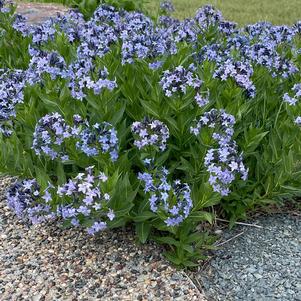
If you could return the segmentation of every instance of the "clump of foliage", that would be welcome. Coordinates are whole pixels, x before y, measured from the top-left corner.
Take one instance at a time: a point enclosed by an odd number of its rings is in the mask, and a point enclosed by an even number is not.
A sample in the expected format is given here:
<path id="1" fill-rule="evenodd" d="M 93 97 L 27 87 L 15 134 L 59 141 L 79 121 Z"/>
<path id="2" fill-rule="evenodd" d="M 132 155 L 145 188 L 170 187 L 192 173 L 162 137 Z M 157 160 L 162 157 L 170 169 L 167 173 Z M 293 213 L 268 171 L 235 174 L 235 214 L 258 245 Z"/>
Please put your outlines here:
<path id="1" fill-rule="evenodd" d="M 0 26 L 1 41 L 0 54 L 1 67 L 0 78 L 0 168 L 3 173 L 20 176 L 7 193 L 8 204 L 22 218 L 32 223 L 45 222 L 52 218 L 69 226 L 86 228 L 88 234 L 94 235 L 103 230 L 134 223 L 139 240 L 143 243 L 150 239 L 169 246 L 166 256 L 177 265 L 192 266 L 203 257 L 203 250 L 211 247 L 214 238 L 197 230 L 199 223 L 212 223 L 215 211 L 234 220 L 245 217 L 249 210 L 272 203 L 287 201 L 300 194 L 301 175 L 299 170 L 300 154 L 300 105 L 301 23 L 290 27 L 259 23 L 242 28 L 224 20 L 220 12 L 209 6 L 202 7 L 193 18 L 180 21 L 169 16 L 170 2 L 161 6 L 163 14 L 155 22 L 143 13 L 102 5 L 97 8 L 90 19 L 86 20 L 81 13 L 74 11 L 37 25 L 28 25 L 22 17 L 14 14 L 14 7 L 4 8 L 1 1 Z"/>

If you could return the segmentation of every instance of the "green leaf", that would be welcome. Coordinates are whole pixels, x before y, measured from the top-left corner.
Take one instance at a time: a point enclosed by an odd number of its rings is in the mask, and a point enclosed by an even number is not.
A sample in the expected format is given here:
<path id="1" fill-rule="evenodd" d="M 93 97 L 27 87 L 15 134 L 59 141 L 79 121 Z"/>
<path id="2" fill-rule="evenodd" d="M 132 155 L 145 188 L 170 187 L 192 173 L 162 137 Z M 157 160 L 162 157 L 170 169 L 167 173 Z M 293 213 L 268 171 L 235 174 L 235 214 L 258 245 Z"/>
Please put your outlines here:
<path id="1" fill-rule="evenodd" d="M 260 129 L 257 129 L 255 128 L 250 130 L 249 131 L 246 136 L 246 142 L 244 146 L 244 148 L 245 152 L 249 153 L 254 151 L 259 145 L 262 140 L 269 132 L 270 131 L 260 132 L 259 133 Z"/>
<path id="2" fill-rule="evenodd" d="M 205 211 L 193 211 L 195 212 L 191 212 L 188 218 L 191 222 L 195 222 L 206 221 L 211 224 L 213 223 L 213 218 L 214 218 L 213 214 Z"/>
<path id="3" fill-rule="evenodd" d="M 152 227 L 151 224 L 144 222 L 140 222 L 142 223 L 136 223 L 135 228 L 136 226 L 136 232 L 138 236 L 139 240 L 141 243 L 145 243 L 146 242 L 148 238 Z"/>
<path id="4" fill-rule="evenodd" d="M 156 217 L 156 214 L 152 212 L 148 211 L 143 211 L 145 212 L 139 212 L 134 218 L 133 216 L 133 221 L 136 222 L 143 222 L 152 218 Z"/>
<path id="5" fill-rule="evenodd" d="M 148 114 L 152 115 L 157 118 L 160 118 L 160 114 L 158 112 L 157 107 L 156 109 L 155 104 L 150 101 L 148 101 L 140 99 L 140 102 Z"/>
<path id="6" fill-rule="evenodd" d="M 176 256 L 175 253 L 174 253 L 170 251 L 171 252 L 165 252 L 164 254 L 168 260 L 175 264 L 176 265 L 181 265 L 182 263 L 181 259 Z"/>
<path id="7" fill-rule="evenodd" d="M 154 237 L 154 240 L 159 243 L 171 245 L 178 247 L 180 246 L 180 242 L 169 236 L 165 236 L 167 237 Z"/>

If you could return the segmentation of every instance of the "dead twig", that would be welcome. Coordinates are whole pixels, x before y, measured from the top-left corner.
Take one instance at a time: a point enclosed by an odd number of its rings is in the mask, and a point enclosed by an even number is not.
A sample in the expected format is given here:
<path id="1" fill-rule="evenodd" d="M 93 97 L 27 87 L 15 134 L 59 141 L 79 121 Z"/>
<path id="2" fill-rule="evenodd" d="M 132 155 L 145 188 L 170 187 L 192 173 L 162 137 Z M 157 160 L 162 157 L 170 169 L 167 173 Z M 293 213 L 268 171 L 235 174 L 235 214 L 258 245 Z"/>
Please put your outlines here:
<path id="1" fill-rule="evenodd" d="M 189 275 L 184 271 L 182 271 L 186 277 L 196 290 L 198 294 L 202 299 L 201 298 L 201 301 L 204 297 L 201 291 L 200 290 L 195 284 Z"/>
<path id="2" fill-rule="evenodd" d="M 234 222 L 235 224 L 240 225 L 253 227 L 260 228 L 262 229 L 263 227 L 259 225 L 246 223 L 240 222 Z M 224 219 L 216 218 L 217 221 L 226 222 L 226 223 L 230 223 L 230 221 Z"/>
<path id="3" fill-rule="evenodd" d="M 236 235 L 225 241 L 215 245 L 217 247 L 218 247 L 227 243 L 242 235 L 243 233 L 244 235 L 244 231 Z"/>

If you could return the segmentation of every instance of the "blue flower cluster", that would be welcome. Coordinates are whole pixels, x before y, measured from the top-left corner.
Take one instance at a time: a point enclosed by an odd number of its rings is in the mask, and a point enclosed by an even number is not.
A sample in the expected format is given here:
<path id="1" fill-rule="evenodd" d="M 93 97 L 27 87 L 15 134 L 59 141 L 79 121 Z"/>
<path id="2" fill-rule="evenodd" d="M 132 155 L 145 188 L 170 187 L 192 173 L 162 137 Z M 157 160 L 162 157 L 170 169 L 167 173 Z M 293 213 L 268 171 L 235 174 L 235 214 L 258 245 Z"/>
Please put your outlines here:
<path id="1" fill-rule="evenodd" d="M 275 45 L 266 42 L 264 43 L 257 43 L 245 49 L 244 52 L 245 55 L 248 59 L 256 64 L 266 67 L 270 71 L 272 76 L 275 77 L 279 74 L 284 78 L 286 78 L 290 75 L 294 74 L 298 71 L 297 67 L 291 62 L 284 58 L 279 55 L 276 47 L 280 44 Z"/>
<path id="2" fill-rule="evenodd" d="M 195 98 L 199 103 L 198 99 L 200 99 L 199 91 L 201 87 L 202 83 L 198 76 L 193 73 L 195 71 L 195 67 L 192 63 L 186 70 L 183 66 L 176 67 L 175 70 L 171 71 L 168 70 L 164 71 L 163 75 L 160 81 L 160 85 L 161 85 L 164 92 L 167 97 L 171 97 L 177 94 L 186 94 L 188 86 L 192 88 L 197 92 Z"/>
<path id="3" fill-rule="evenodd" d="M 176 45 L 171 33 L 168 31 L 155 26 L 151 19 L 140 13 L 129 13 L 125 15 L 125 23 L 122 31 L 120 35 L 122 42 L 122 64 L 133 63 L 135 58 L 142 59 L 155 59 L 156 62 L 160 56 L 174 54 L 177 52 Z"/>
<path id="4" fill-rule="evenodd" d="M 293 93 L 294 91 L 294 96 L 290 96 L 289 93 L 285 93 L 283 97 L 283 101 L 286 103 L 287 103 L 292 106 L 295 106 L 299 99 L 300 99 L 301 95 L 301 84 L 295 84 L 292 89 Z"/>
<path id="5" fill-rule="evenodd" d="M 69 181 L 61 186 L 58 186 L 56 193 L 59 198 L 56 202 L 58 203 L 56 212 L 51 206 L 52 195 L 55 191 L 53 185 L 49 184 L 47 188 L 42 192 L 40 187 L 35 179 L 24 180 L 16 182 L 9 187 L 6 196 L 9 208 L 15 212 L 17 216 L 27 222 L 34 224 L 40 224 L 58 218 L 69 221 L 74 226 L 80 226 L 84 221 L 88 233 L 92 235 L 107 228 L 107 220 L 112 221 L 115 217 L 115 213 L 107 206 L 111 198 L 108 193 L 102 191 L 101 184 L 107 181 L 108 177 L 101 171 L 97 176 L 93 173 L 93 166 L 85 169 L 85 173 L 80 173 L 73 179 L 69 179 Z"/>
<path id="6" fill-rule="evenodd" d="M 85 225 L 90 224 L 87 228 L 87 232 L 92 235 L 107 228 L 107 220 L 111 221 L 115 218 L 115 214 L 108 206 L 111 196 L 102 190 L 101 183 L 107 182 L 108 178 L 105 174 L 101 172 L 96 176 L 93 170 L 95 167 L 91 166 L 86 168 L 84 173 L 80 173 L 73 179 L 71 179 L 63 185 L 58 187 L 57 192 L 59 198 L 63 199 L 63 205 L 59 205 L 57 211 L 57 215 L 63 219 L 69 221 L 74 226 L 80 226 L 85 220 Z"/>
<path id="7" fill-rule="evenodd" d="M 144 192 L 149 196 L 149 200 L 150 208 L 152 212 L 158 212 L 158 210 L 164 213 L 165 217 L 164 221 L 166 225 L 171 227 L 176 226 L 180 224 L 188 217 L 190 212 L 193 207 L 193 203 L 191 197 L 191 191 L 189 186 L 185 183 L 182 184 L 178 179 L 171 184 L 170 185 L 167 179 L 169 171 L 164 167 L 157 170 L 151 170 L 151 172 L 138 173 L 138 179 L 144 183 Z"/>
<path id="8" fill-rule="evenodd" d="M 26 179 L 28 180 L 18 181 L 10 186 L 6 194 L 7 201 L 9 208 L 15 212 L 17 216 L 25 221 L 29 222 L 33 224 L 37 224 L 45 222 L 53 219 L 57 216 L 52 211 L 49 202 L 53 199 L 48 189 L 53 188 L 51 185 L 42 193 L 40 187 L 35 179 Z"/>
<path id="9" fill-rule="evenodd" d="M 15 116 L 16 118 L 16 105 L 23 102 L 23 90 L 25 86 L 26 82 L 26 74 L 21 70 L 16 70 L 12 72 L 3 70 L 0 69 L 0 131 L 5 137 L 9 137 L 12 133 L 12 123 Z"/>
<path id="10" fill-rule="evenodd" d="M 99 95 L 105 87 L 111 91 L 117 87 L 117 84 L 115 80 L 113 81 L 108 79 L 108 72 L 106 68 L 95 70 L 96 69 L 91 58 L 87 58 L 77 59 L 74 63 L 70 64 L 70 68 L 67 72 L 69 81 L 69 87 L 71 90 L 71 94 L 75 99 L 82 100 L 86 95 L 83 89 L 92 89 L 95 95 Z M 92 75 L 96 74 L 96 76 Z"/>
<path id="11" fill-rule="evenodd" d="M 65 140 L 71 137 L 72 135 L 70 126 L 66 124 L 65 120 L 63 118 L 60 114 L 56 112 L 57 113 L 48 114 L 41 118 L 36 125 L 33 137 L 33 143 L 32 148 L 38 156 L 39 155 L 44 154 L 48 156 L 53 160 L 59 158 L 64 161 L 68 160 L 69 158 L 65 151 Z"/>
<path id="12" fill-rule="evenodd" d="M 164 0 L 160 2 L 160 8 L 163 13 L 165 13 L 169 14 L 175 11 L 174 5 L 173 4 L 171 0 Z"/>
<path id="13" fill-rule="evenodd" d="M 169 129 L 165 124 L 158 120 L 153 120 L 146 118 L 141 122 L 134 122 L 131 127 L 132 133 L 134 134 L 135 138 L 134 144 L 139 150 L 147 147 L 152 146 L 157 147 L 160 151 L 164 151 L 166 148 L 166 143 L 169 137 Z"/>
<path id="14" fill-rule="evenodd" d="M 205 5 L 196 12 L 195 18 L 194 18 L 198 25 L 201 29 L 202 31 L 208 29 L 209 26 L 216 26 L 220 24 L 223 20 L 223 18 L 221 12 L 215 9 L 210 5 Z"/>
<path id="15" fill-rule="evenodd" d="M 37 50 L 39 49 L 31 48 L 30 47 L 29 52 L 32 57 L 28 68 L 26 73 L 27 79 L 28 84 L 33 85 L 41 81 L 44 74 L 49 74 L 52 80 L 53 80 L 59 77 L 63 78 L 66 77 L 66 64 L 64 58 L 56 52 L 48 52 Z"/>
<path id="16" fill-rule="evenodd" d="M 111 51 L 114 45 L 121 45 L 121 60 L 123 64 L 132 63 L 137 59 L 148 59 L 150 69 L 156 70 L 163 65 L 165 57 L 177 53 L 178 42 L 186 42 L 192 46 L 201 64 L 205 60 L 218 62 L 214 76 L 223 80 L 233 78 L 236 83 L 245 90 L 248 97 L 254 97 L 256 89 L 251 79 L 254 65 L 263 66 L 269 70 L 272 76 L 281 76 L 285 78 L 297 72 L 297 67 L 278 50 L 281 43 L 293 43 L 294 37 L 299 34 L 301 26 L 297 24 L 291 27 L 285 26 L 273 26 L 269 23 L 263 22 L 248 26 L 244 29 L 236 30 L 236 24 L 224 20 L 220 12 L 208 5 L 198 10 L 195 17 L 181 21 L 167 16 L 161 16 L 157 25 L 149 18 L 141 13 L 118 10 L 111 6 L 101 5 L 89 21 L 85 21 L 80 13 L 73 11 L 64 16 L 59 16 L 38 25 L 27 25 L 24 19 L 20 15 L 15 17 L 14 28 L 26 36 L 32 36 L 33 43 L 36 47 L 40 47 L 48 41 L 55 39 L 56 35 L 66 34 L 69 42 L 77 45 L 76 54 L 76 59 L 66 66 L 61 57 L 56 56 L 52 53 L 44 54 L 42 58 L 38 52 L 32 57 L 32 63 L 42 60 L 41 72 L 46 68 L 53 77 L 60 76 L 68 79 L 72 96 L 77 99 L 82 100 L 86 97 L 85 89 L 92 89 L 95 94 L 99 94 L 104 88 L 111 90 L 117 87 L 116 81 L 108 78 L 108 73 L 105 68 L 99 69 L 95 68 L 95 61 Z M 185 93 L 186 87 L 191 86 L 198 90 L 201 83 L 197 77 L 189 73 L 194 70 L 186 70 L 180 65 L 174 72 L 166 71 L 163 76 L 161 83 L 167 96 L 171 96 L 176 92 Z M 199 40 L 203 41 L 202 34 L 211 26 L 215 27 L 217 38 L 205 43 L 200 47 Z M 171 8 L 171 1 L 164 1 L 160 4 L 167 9 Z M 51 55 L 53 67 L 49 69 L 49 63 L 43 67 L 47 55 L 48 62 Z M 187 72 L 188 79 L 184 79 Z M 199 95 L 195 96 L 200 99 Z"/>
<path id="17" fill-rule="evenodd" d="M 6 13 L 10 12 L 11 8 L 7 5 L 10 5 L 10 3 L 4 0 L 0 0 L 0 12 L 5 14 Z"/>
<path id="18" fill-rule="evenodd" d="M 218 148 L 212 148 L 207 151 L 204 161 L 204 165 L 209 173 L 209 182 L 212 186 L 214 191 L 219 193 L 223 196 L 227 196 L 231 192 L 229 187 L 238 174 L 244 182 L 248 175 L 248 169 L 244 166 L 243 161 L 242 154 L 238 154 L 237 145 L 233 138 L 234 131 L 233 127 L 235 123 L 235 118 L 231 115 L 222 110 L 213 109 L 207 112 L 200 118 L 195 127 L 191 127 L 191 132 L 197 136 L 204 127 L 209 128 L 213 130 L 212 137 L 213 141 L 217 144 Z"/>
<path id="19" fill-rule="evenodd" d="M 114 127 L 108 122 L 96 123 L 94 125 L 90 125 L 88 121 L 83 119 L 78 115 L 74 115 L 74 121 L 75 127 L 73 127 L 74 135 L 77 140 L 76 147 L 83 152 L 88 156 L 96 156 L 100 153 L 109 153 L 110 157 L 113 162 L 118 159 L 118 140 L 117 133 Z"/>
<path id="20" fill-rule="evenodd" d="M 58 159 L 65 161 L 69 160 L 69 157 L 66 151 L 66 140 L 72 138 L 72 141 L 76 141 L 76 148 L 80 150 L 88 156 L 96 156 L 100 153 L 108 153 L 112 161 L 116 161 L 118 158 L 118 139 L 116 130 L 110 123 L 106 122 L 97 123 L 90 125 L 88 121 L 83 119 L 80 115 L 73 115 L 73 126 L 68 125 L 60 114 L 56 112 L 57 113 L 48 114 L 41 118 L 36 125 L 33 137 L 33 143 L 32 147 L 37 155 L 45 154 L 53 160 Z"/>
<path id="21" fill-rule="evenodd" d="M 236 82 L 238 86 L 242 87 L 245 90 L 248 97 L 253 98 L 255 95 L 256 89 L 251 79 L 251 77 L 253 74 L 253 70 L 250 64 L 238 61 L 235 62 L 230 59 L 220 64 L 213 76 L 222 80 L 223 81 L 227 80 L 228 78 L 232 78 Z"/>

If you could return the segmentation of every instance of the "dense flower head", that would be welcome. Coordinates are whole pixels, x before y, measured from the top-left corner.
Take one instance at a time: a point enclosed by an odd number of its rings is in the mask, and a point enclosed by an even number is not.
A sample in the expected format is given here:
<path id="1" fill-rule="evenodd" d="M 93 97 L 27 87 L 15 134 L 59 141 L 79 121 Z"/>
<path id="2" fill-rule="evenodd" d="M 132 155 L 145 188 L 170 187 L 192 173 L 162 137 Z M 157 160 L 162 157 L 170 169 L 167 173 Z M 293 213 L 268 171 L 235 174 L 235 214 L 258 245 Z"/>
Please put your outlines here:
<path id="1" fill-rule="evenodd" d="M 96 156 L 100 153 L 109 154 L 112 161 L 116 161 L 118 157 L 118 141 L 117 132 L 111 124 L 107 122 L 96 123 L 92 125 L 86 120 L 83 120 L 79 115 L 74 115 L 75 126 L 72 130 L 77 134 L 73 135 L 77 138 L 76 147 L 83 152 L 88 156 Z"/>
<path id="2" fill-rule="evenodd" d="M 285 78 L 292 74 L 296 73 L 298 70 L 296 66 L 290 61 L 284 58 L 279 54 L 274 46 L 265 42 L 266 43 L 257 43 L 249 47 L 244 49 L 244 55 L 252 61 L 259 65 L 266 67 L 271 73 L 273 77 L 277 76 L 279 74 Z"/>
<path id="3" fill-rule="evenodd" d="M 12 134 L 12 122 L 16 115 L 16 105 L 22 103 L 24 95 L 23 96 L 23 91 L 26 84 L 26 76 L 24 71 L 20 70 L 15 70 L 12 72 L 8 70 L 4 70 L 0 69 L 0 133 L 7 137 Z"/>
<path id="4" fill-rule="evenodd" d="M 69 80 L 69 87 L 71 90 L 71 94 L 75 99 L 82 100 L 86 97 L 86 89 L 92 89 L 95 95 L 99 95 L 103 90 L 103 89 L 107 89 L 111 91 L 117 87 L 116 81 L 108 79 L 109 73 L 106 67 L 102 68 L 96 68 L 91 58 L 86 57 L 84 58 L 78 59 L 70 65 L 66 76 Z"/>
<path id="5" fill-rule="evenodd" d="M 61 31 L 67 35 L 68 40 L 70 43 L 74 43 L 80 41 L 83 37 L 83 31 L 82 29 L 84 28 L 85 22 L 83 15 L 78 11 L 74 10 L 69 10 L 67 13 L 62 15 L 60 13 L 54 20 L 55 29 L 57 26 Z"/>
<path id="6" fill-rule="evenodd" d="M 233 139 L 235 119 L 232 115 L 228 114 L 223 110 L 212 109 L 211 111 L 205 113 L 198 121 L 195 127 L 191 127 L 191 132 L 196 136 L 200 134 L 201 130 L 208 128 L 212 129 L 212 138 L 217 148 L 211 148 L 208 150 L 204 159 L 204 164 L 209 174 L 209 182 L 215 192 L 219 193 L 223 196 L 227 196 L 230 192 L 230 185 L 237 177 L 238 174 L 242 180 L 246 180 L 248 175 L 248 170 L 244 165 L 242 155 L 238 153 L 236 142 Z"/>
<path id="7" fill-rule="evenodd" d="M 52 18 L 47 20 L 40 24 L 36 24 L 32 26 L 31 25 L 30 32 L 32 36 L 32 42 L 39 45 L 40 44 L 48 42 L 50 40 L 54 40 L 56 32 L 55 25 L 55 19 Z"/>
<path id="8" fill-rule="evenodd" d="M 56 112 L 57 113 L 48 114 L 41 118 L 36 125 L 33 137 L 33 141 L 32 148 L 38 156 L 44 154 L 48 156 L 53 160 L 58 158 L 64 161 L 69 160 L 68 156 L 65 151 L 65 140 L 72 136 L 70 126 L 66 124 L 65 120 L 63 118 L 60 114 Z"/>
<path id="9" fill-rule="evenodd" d="M 120 36 L 122 43 L 121 49 L 122 49 L 122 64 L 133 63 L 135 59 L 155 59 L 166 54 L 175 54 L 177 51 L 175 41 L 173 41 L 171 32 L 163 28 L 156 27 L 152 20 L 141 13 L 133 12 L 125 14 L 124 25 L 120 34 Z"/>
<path id="10" fill-rule="evenodd" d="M 207 29 L 210 25 L 218 25 L 223 19 L 221 12 L 215 9 L 210 5 L 205 5 L 196 12 L 195 19 L 200 27 L 203 29 Z"/>
<path id="11" fill-rule="evenodd" d="M 206 60 L 219 63 L 223 62 L 228 55 L 230 55 L 230 53 L 229 49 L 225 49 L 223 46 L 223 45 L 217 43 L 213 43 L 211 44 L 207 44 L 201 47 L 201 48 L 198 53 L 198 58 L 200 62 L 201 63 L 202 63 Z"/>
<path id="12" fill-rule="evenodd" d="M 66 71 L 66 64 L 64 58 L 54 51 L 49 53 L 44 51 L 37 50 L 32 48 L 30 52 L 32 56 L 27 72 L 27 82 L 31 85 L 41 81 L 43 74 L 49 74 L 52 80 L 53 80 L 59 77 L 65 77 Z"/>
<path id="13" fill-rule="evenodd" d="M 134 144 L 138 149 L 142 149 L 148 147 L 157 147 L 160 151 L 164 151 L 166 148 L 166 144 L 169 137 L 169 129 L 165 124 L 158 120 L 154 120 L 146 118 L 141 122 L 134 122 L 131 127 L 132 132 L 135 138 Z"/>
<path id="14" fill-rule="evenodd" d="M 164 92 L 167 97 L 171 97 L 176 94 L 186 94 L 188 86 L 192 88 L 197 92 L 199 91 L 202 84 L 202 82 L 197 75 L 194 75 L 195 67 L 192 63 L 186 70 L 182 65 L 176 67 L 173 71 L 166 70 L 163 74 L 160 83 Z"/>
<path id="15" fill-rule="evenodd" d="M 51 192 L 50 194 L 49 189 L 53 186 L 49 185 L 44 192 L 41 192 L 40 186 L 35 179 L 25 179 L 27 180 L 17 181 L 8 188 L 6 196 L 9 208 L 15 212 L 18 217 L 33 224 L 36 224 L 45 222 L 56 217 L 54 213 L 51 210 L 49 203 L 52 199 Z"/>
<path id="16" fill-rule="evenodd" d="M 172 31 L 175 37 L 175 41 L 177 42 L 181 42 L 194 43 L 197 41 L 199 31 L 199 27 L 194 19 L 185 19 L 178 24 L 175 22 L 171 28 L 170 31 Z"/>
<path id="17" fill-rule="evenodd" d="M 234 132 L 233 127 L 235 123 L 235 119 L 233 115 L 228 114 L 223 110 L 212 109 L 209 111 L 204 113 L 199 119 L 195 125 L 190 128 L 191 133 L 195 135 L 199 135 L 199 134 L 203 128 L 209 128 L 213 129 L 214 133 L 212 136 L 215 140 L 219 137 L 221 137 L 225 139 L 225 141 L 229 141 L 232 137 Z"/>
<path id="18" fill-rule="evenodd" d="M 236 181 L 237 175 L 241 177 L 242 180 L 246 180 L 248 175 L 248 171 L 244 165 L 243 160 L 242 154 L 239 154 L 237 150 L 237 146 L 235 141 L 231 141 L 227 143 L 219 143 L 219 148 L 216 149 L 212 148 L 207 151 L 205 158 L 204 163 L 209 173 L 209 184 L 213 187 L 213 191 L 217 192 L 221 194 L 221 196 L 227 196 L 231 192 L 229 188 L 232 182 Z"/>
<path id="19" fill-rule="evenodd" d="M 250 39 L 255 40 L 262 40 L 266 37 L 268 36 L 269 31 L 272 26 L 272 24 L 268 22 L 258 22 L 256 23 L 247 25 L 244 30 L 248 35 Z"/>
<path id="20" fill-rule="evenodd" d="M 159 15 L 158 26 L 164 28 L 169 30 L 169 31 L 174 33 L 175 29 L 182 23 L 177 19 L 170 16 L 162 15 L 160 17 Z"/>
<path id="21" fill-rule="evenodd" d="M 93 15 L 91 19 L 95 24 L 106 24 L 112 27 L 118 32 L 120 32 L 120 31 L 124 25 L 123 24 L 123 19 L 127 12 L 121 9 L 119 10 L 112 6 L 107 5 L 103 4 L 105 5 L 101 5 L 95 10 Z"/>
<path id="22" fill-rule="evenodd" d="M 255 96 L 256 90 L 256 89 L 251 79 L 251 77 L 253 74 L 253 70 L 252 66 L 248 62 L 236 61 L 235 61 L 228 59 L 228 60 L 220 64 L 216 70 L 214 74 L 214 77 L 221 79 L 223 81 L 227 80 L 228 78 L 232 78 L 237 84 L 237 85 L 245 90 L 247 97 L 253 98 Z"/>
<path id="23" fill-rule="evenodd" d="M 108 177 L 102 172 L 96 173 L 93 166 L 91 166 L 86 168 L 84 172 L 79 173 L 75 178 L 69 180 L 63 185 L 58 187 L 57 192 L 58 196 L 62 199 L 62 203 L 58 206 L 57 213 L 62 219 L 67 220 L 74 226 L 78 226 L 83 224 L 83 220 L 87 226 L 87 232 L 92 235 L 107 228 L 107 220 L 113 220 L 115 216 L 114 212 L 108 206 L 111 196 L 102 189 L 101 184 L 107 181 Z"/>
<path id="24" fill-rule="evenodd" d="M 126 18 L 127 24 L 121 33 L 122 45 L 122 63 L 133 63 L 135 57 L 142 59 L 148 56 L 152 45 L 153 25 L 152 20 L 141 13 L 134 12 L 127 15 Z"/>
<path id="25" fill-rule="evenodd" d="M 193 206 L 193 204 L 191 197 L 191 191 L 189 185 L 185 183 L 181 183 L 181 180 L 176 180 L 170 184 L 167 178 L 169 171 L 163 167 L 163 168 L 149 171 L 151 172 L 138 173 L 138 179 L 144 183 L 144 192 L 148 195 L 149 199 L 150 208 L 152 212 L 163 211 L 166 217 L 164 221 L 167 226 L 177 226 L 183 222 L 188 216 Z"/>
<path id="26" fill-rule="evenodd" d="M 219 24 L 219 31 L 224 34 L 228 36 L 230 36 L 235 33 L 238 33 L 237 27 L 237 23 L 228 21 L 220 21 Z"/>
<path id="27" fill-rule="evenodd" d="M 30 28 L 26 22 L 26 18 L 23 16 L 19 14 L 15 14 L 14 17 L 14 21 L 12 25 L 12 26 L 17 32 L 21 33 L 23 37 L 29 36 L 30 32 Z"/>
<path id="28" fill-rule="evenodd" d="M 114 28 L 108 25 L 104 24 L 97 25 L 92 21 L 88 21 L 90 22 L 85 23 L 81 31 L 81 43 L 77 50 L 78 58 L 82 59 L 83 58 L 87 57 L 91 58 L 102 57 L 110 51 L 111 45 L 117 42 L 118 38 L 117 34 Z"/>
<path id="29" fill-rule="evenodd" d="M 171 0 L 164 0 L 160 2 L 160 7 L 161 11 L 163 11 L 165 13 L 171 13 L 175 11 L 174 5 L 173 4 Z"/>

